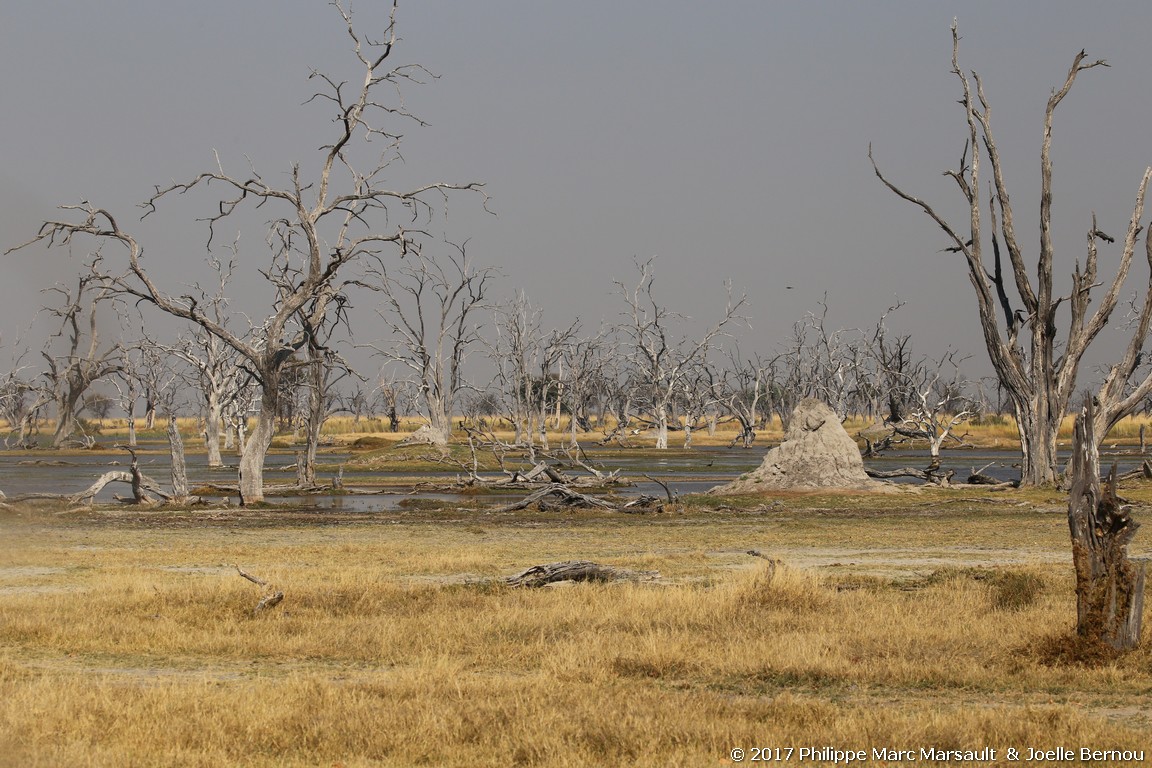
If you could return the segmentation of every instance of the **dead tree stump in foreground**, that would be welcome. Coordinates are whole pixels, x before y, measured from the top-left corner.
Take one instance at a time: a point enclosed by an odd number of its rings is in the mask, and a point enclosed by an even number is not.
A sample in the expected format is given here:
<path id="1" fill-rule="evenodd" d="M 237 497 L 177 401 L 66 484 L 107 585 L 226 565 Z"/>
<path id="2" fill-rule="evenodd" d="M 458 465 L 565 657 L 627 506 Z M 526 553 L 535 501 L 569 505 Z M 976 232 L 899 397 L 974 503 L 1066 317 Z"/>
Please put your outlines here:
<path id="1" fill-rule="evenodd" d="M 1068 518 L 1076 577 L 1077 612 L 1077 632 L 1082 638 L 1106 643 L 1117 650 L 1133 650 L 1140 642 L 1145 581 L 1145 565 L 1128 559 L 1127 547 L 1139 526 L 1130 516 L 1129 509 L 1116 494 L 1114 470 L 1110 475 L 1107 486 L 1101 489 L 1098 445 L 1094 431 L 1093 405 L 1089 399 L 1076 420 L 1073 445 L 1072 474 Z"/>

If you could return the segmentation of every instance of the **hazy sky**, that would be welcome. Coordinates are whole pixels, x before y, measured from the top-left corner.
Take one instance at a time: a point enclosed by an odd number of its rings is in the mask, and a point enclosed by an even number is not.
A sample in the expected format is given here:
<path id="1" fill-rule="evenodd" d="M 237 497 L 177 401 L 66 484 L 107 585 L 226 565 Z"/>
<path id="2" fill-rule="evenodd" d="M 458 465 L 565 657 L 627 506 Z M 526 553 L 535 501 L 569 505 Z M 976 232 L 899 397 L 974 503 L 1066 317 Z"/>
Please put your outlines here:
<path id="1" fill-rule="evenodd" d="M 580 315 L 588 327 L 617 316 L 612 280 L 634 278 L 633 260 L 657 256 L 657 289 L 671 307 L 706 321 L 719 315 L 726 278 L 750 297 L 742 346 L 770 354 L 826 293 L 833 326 L 867 326 L 896 299 L 907 304 L 891 321 L 897 331 L 912 332 L 920 353 L 955 346 L 984 360 L 970 286 L 962 263 L 933 224 L 879 185 L 867 160 L 868 144 L 890 178 L 961 219 L 959 195 L 940 172 L 958 164 L 965 133 L 951 61 L 950 23 L 959 16 L 962 65 L 983 75 L 1029 261 L 1036 257 L 1040 136 L 1045 102 L 1081 48 L 1113 66 L 1084 72 L 1057 115 L 1054 144 L 1057 235 L 1064 273 L 1084 254 L 1090 212 L 1096 210 L 1103 230 L 1121 237 L 1143 169 L 1152 162 L 1149 138 L 1152 4 L 1145 2 L 764 2 L 486 0 L 482 2 L 401 2 L 396 62 L 420 62 L 441 77 L 403 95 L 430 128 L 405 127 L 404 163 L 395 183 L 483 180 L 497 216 L 486 216 L 475 199 L 453 199 L 447 230 L 478 262 L 499 268 L 503 293 L 522 287 L 556 325 Z M 136 207 L 156 186 L 211 168 L 215 149 L 229 169 L 242 174 L 248 160 L 269 179 L 281 178 L 294 161 L 311 162 L 332 131 L 320 109 L 304 106 L 311 67 L 354 77 L 346 38 L 335 12 L 320 0 L 200 0 L 195 3 L 42 1 L 0 7 L 0 138 L 0 241 L 5 248 L 29 237 L 57 204 L 88 200 L 119 213 L 125 228 L 138 228 L 156 271 L 177 280 L 202 261 L 204 232 L 191 223 L 205 208 L 171 201 L 160 224 L 135 224 Z M 40 301 L 38 290 L 73 271 L 66 254 L 31 251 L 9 256 L 0 290 L 0 318 L 7 345 Z M 366 315 L 359 330 L 366 337 L 383 332 Z M 1113 250 L 1102 255 L 1102 273 L 1116 258 Z M 255 247 L 264 235 L 258 231 L 244 234 Z"/>

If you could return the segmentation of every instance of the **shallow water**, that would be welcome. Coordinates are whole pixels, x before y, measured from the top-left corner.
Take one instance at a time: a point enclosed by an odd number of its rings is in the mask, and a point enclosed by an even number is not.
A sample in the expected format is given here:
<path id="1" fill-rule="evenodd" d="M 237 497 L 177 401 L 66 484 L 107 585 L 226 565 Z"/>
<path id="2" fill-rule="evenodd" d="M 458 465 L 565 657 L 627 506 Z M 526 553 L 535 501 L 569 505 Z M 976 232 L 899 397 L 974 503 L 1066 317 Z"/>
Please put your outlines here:
<path id="1" fill-rule="evenodd" d="M 716 447 L 669 451 L 667 456 L 653 456 L 651 450 L 633 454 L 619 449 L 586 448 L 587 461 L 604 471 L 620 470 L 620 475 L 633 479 L 634 485 L 617 490 L 622 495 L 647 494 L 663 498 L 664 492 L 658 483 L 642 477 L 646 474 L 665 482 L 675 494 L 699 493 L 732 480 L 759 465 L 768 446 L 758 446 L 751 449 Z M 0 454 L 0 490 L 9 495 L 40 492 L 77 493 L 90 486 L 102 473 L 114 469 L 128 469 L 129 455 L 28 453 L 12 452 Z M 265 479 L 271 501 L 352 512 L 396 509 L 411 499 L 457 503 L 464 505 L 509 503 L 525 496 L 523 491 L 474 497 L 442 492 L 413 492 L 400 489 L 379 494 L 334 496 L 322 494 L 299 497 L 277 497 L 275 486 L 294 483 L 294 452 L 273 452 L 268 455 Z M 1003 482 L 1019 479 L 1018 451 L 978 450 L 956 450 L 942 452 L 941 469 L 954 469 L 960 482 L 975 470 Z M 236 456 L 224 457 L 232 466 L 209 469 L 204 454 L 191 454 L 186 458 L 189 487 L 208 484 L 235 485 Z M 163 443 L 141 444 L 140 469 L 163 487 L 170 484 L 170 458 Z M 865 461 L 866 466 L 880 470 L 927 466 L 931 458 L 927 451 L 894 451 Z M 350 488 L 393 482 L 413 476 L 411 470 L 365 470 L 355 466 L 347 471 L 344 484 Z M 1105 452 L 1100 459 L 1105 467 L 1116 461 L 1120 473 L 1138 467 L 1144 458 L 1136 452 Z M 329 468 L 343 465 L 352 456 L 346 452 L 321 454 L 321 484 L 335 473 Z M 129 493 L 126 484 L 114 483 L 104 489 L 97 499 L 104 502 Z M 454 470 L 420 473 L 421 477 L 448 483 L 461 474 Z M 920 483 L 909 477 L 895 482 Z"/>

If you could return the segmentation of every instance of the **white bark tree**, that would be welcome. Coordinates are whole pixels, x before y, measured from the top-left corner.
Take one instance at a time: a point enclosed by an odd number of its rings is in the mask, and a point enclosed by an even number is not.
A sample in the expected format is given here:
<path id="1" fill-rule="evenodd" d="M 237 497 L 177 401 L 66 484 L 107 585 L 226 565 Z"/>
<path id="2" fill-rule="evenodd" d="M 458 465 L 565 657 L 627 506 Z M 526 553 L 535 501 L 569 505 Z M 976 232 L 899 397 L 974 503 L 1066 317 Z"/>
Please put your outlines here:
<path id="1" fill-rule="evenodd" d="M 447 445 L 452 429 L 451 419 L 458 396 L 464 386 L 463 367 L 467 353 L 481 341 L 477 310 L 481 308 L 493 269 L 474 269 L 463 247 L 453 246 L 446 255 L 434 258 L 418 249 L 410 251 L 403 262 L 394 264 L 379 257 L 369 258 L 361 285 L 383 296 L 383 306 L 376 311 L 390 329 L 391 337 L 369 346 L 385 359 L 408 369 L 420 388 L 420 400 L 430 428 L 432 443 Z"/>
<path id="2" fill-rule="evenodd" d="M 351 85 L 340 77 L 313 71 L 319 89 L 309 101 L 329 106 L 335 133 L 321 149 L 319 169 L 312 175 L 294 163 L 281 187 L 252 169 L 242 175 L 227 173 L 218 158 L 216 168 L 185 182 L 158 189 L 145 204 L 149 215 L 170 198 L 195 191 L 212 198 L 212 213 L 207 217 L 209 251 L 217 228 L 247 208 L 259 207 L 272 216 L 267 238 L 271 260 L 261 271 L 274 290 L 269 312 L 249 337 L 242 337 L 218 321 L 192 297 L 176 295 L 157 284 L 142 260 L 143 247 L 109 211 L 86 204 L 63 206 L 80 220 L 46 222 L 32 241 L 69 245 L 86 235 L 99 243 L 114 242 L 122 245 L 127 255 L 127 271 L 104 273 L 106 285 L 173 316 L 190 321 L 235 349 L 260 388 L 260 407 L 255 428 L 243 448 L 240 463 L 240 493 L 243 504 L 263 501 L 263 463 L 273 437 L 283 368 L 327 319 L 341 287 L 337 282 L 346 265 L 368 255 L 381 259 L 386 248 L 402 255 L 407 252 L 422 223 L 436 210 L 434 203 L 455 190 L 482 191 L 482 184 L 434 182 L 401 191 L 386 186 L 385 176 L 399 155 L 400 133 L 385 124 L 397 120 L 415 120 L 400 103 L 381 101 L 383 94 L 419 77 L 423 67 L 390 65 L 396 39 L 396 1 L 392 7 L 378 43 L 355 27 L 350 9 L 334 1 L 349 36 L 360 79 Z M 394 223 L 405 218 L 418 223 L 407 229 Z"/>
<path id="3" fill-rule="evenodd" d="M 966 393 L 968 384 L 960 375 L 955 353 L 947 353 L 938 360 L 927 359 L 903 372 L 893 372 L 894 376 L 902 380 L 900 389 L 908 399 L 904 412 L 890 424 L 897 434 L 912 439 L 922 439 L 928 442 L 931 457 L 938 457 L 943 446 L 950 439 L 960 441 L 955 434 L 956 429 L 978 414 L 976 405 Z M 951 376 L 945 375 L 951 368 Z"/>
<path id="4" fill-rule="evenodd" d="M 194 385 L 200 392 L 200 404 L 204 426 L 203 436 L 207 453 L 207 466 L 212 467 L 223 467 L 222 440 L 228 431 L 225 416 L 229 407 L 235 408 L 250 375 L 239 366 L 240 359 L 236 350 L 217 336 L 200 329 L 192 333 L 182 336 L 177 344 L 169 348 L 171 354 L 185 362 L 194 372 Z"/>
<path id="5" fill-rule="evenodd" d="M 31 366 L 24 362 L 24 357 L 28 354 L 28 350 L 21 347 L 18 341 L 7 372 L 0 380 L 0 414 L 6 422 L 8 431 L 4 441 L 5 448 L 9 447 L 15 432 L 17 446 L 25 446 L 29 430 L 29 417 L 35 404 L 29 401 L 37 395 L 34 383 L 26 378 L 26 372 Z"/>
<path id="6" fill-rule="evenodd" d="M 956 23 L 952 26 L 952 71 L 959 83 L 968 136 L 958 170 L 945 171 L 961 192 L 967 215 L 962 225 L 954 226 L 930 204 L 908 193 L 887 179 L 872 159 L 875 174 L 890 191 L 919 208 L 946 233 L 950 250 L 964 258 L 975 295 L 985 345 L 994 369 L 1013 406 L 1022 447 L 1022 484 L 1047 485 L 1057 481 L 1057 433 L 1075 390 L 1079 368 L 1086 351 L 1110 319 L 1126 282 L 1141 232 L 1145 194 L 1152 175 L 1152 168 L 1146 169 L 1136 191 L 1135 201 L 1110 282 L 1098 277 L 1098 244 L 1115 242 L 1098 227 L 1095 214 L 1091 215 L 1082 270 L 1078 261 L 1072 270 L 1070 293 L 1060 296 L 1053 285 L 1057 250 L 1053 235 L 1053 178 L 1051 149 L 1054 115 L 1083 71 L 1108 65 L 1103 60 L 1089 61 L 1083 50 L 1076 55 L 1062 85 L 1052 93 L 1045 110 L 1040 155 L 1040 240 L 1033 258 L 1035 273 L 1030 275 L 1025 248 L 1018 238 L 1001 155 L 993 136 L 991 110 L 980 75 L 964 73 L 959 64 L 959 39 Z M 1111 367 L 1099 392 L 1093 434 L 1101 441 L 1118 420 L 1135 410 L 1152 389 L 1152 374 L 1134 383 L 1152 317 L 1152 275 L 1121 360 Z M 982 177 L 983 162 L 988 161 L 990 180 Z M 1152 262 L 1152 245 L 1146 240 L 1147 255 Z M 1097 287 L 1104 287 L 1103 294 L 1093 295 Z"/>
<path id="7" fill-rule="evenodd" d="M 655 448 L 668 449 L 668 433 L 673 401 L 697 365 L 704 361 L 716 340 L 730 325 L 743 319 L 737 314 L 746 299 L 742 296 L 733 303 L 730 289 L 724 312 L 720 320 L 696 339 L 675 335 L 670 325 L 677 316 L 657 301 L 653 292 L 653 263 L 651 259 L 636 265 L 641 275 L 633 287 L 617 282 L 618 291 L 626 304 L 625 319 L 619 326 L 619 332 L 628 345 L 626 353 L 633 369 L 637 397 L 645 403 L 656 431 Z"/>
<path id="8" fill-rule="evenodd" d="M 561 373 L 564 361 L 576 338 L 579 320 L 562 329 L 543 330 L 541 309 L 533 306 L 524 293 L 520 293 L 510 302 L 495 309 L 495 342 L 490 345 L 489 356 L 496 365 L 496 376 L 508 416 L 515 433 L 514 443 L 531 445 L 538 438 L 540 446 L 547 450 L 547 422 L 553 410 L 558 411 L 564 394 Z"/>
<path id="9" fill-rule="evenodd" d="M 577 431 L 588 431 L 592 428 L 590 409 L 606 397 L 605 368 L 605 357 L 610 354 L 603 329 L 593 337 L 580 339 L 565 346 L 563 361 L 565 376 L 560 394 L 567 406 L 570 418 L 569 425 L 569 445 L 574 447 L 578 446 Z"/>
<path id="10" fill-rule="evenodd" d="M 729 363 L 722 372 L 718 383 L 717 402 L 725 411 L 737 420 L 742 430 L 732 442 L 732 446 L 739 442 L 743 448 L 750 448 L 756 436 L 755 430 L 761 419 L 761 406 L 767 399 L 771 364 L 758 357 L 742 357 L 738 346 L 729 353 Z"/>

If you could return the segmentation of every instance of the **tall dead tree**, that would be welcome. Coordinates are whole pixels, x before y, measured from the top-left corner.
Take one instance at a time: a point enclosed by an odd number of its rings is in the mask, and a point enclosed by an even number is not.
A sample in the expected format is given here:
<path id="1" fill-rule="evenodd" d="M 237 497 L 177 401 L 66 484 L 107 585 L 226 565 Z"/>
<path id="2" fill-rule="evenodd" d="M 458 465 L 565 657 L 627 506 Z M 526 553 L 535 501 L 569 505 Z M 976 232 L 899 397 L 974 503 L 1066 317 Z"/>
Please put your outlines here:
<path id="1" fill-rule="evenodd" d="M 1119 650 L 1129 650 L 1139 644 L 1141 634 L 1146 565 L 1128 560 L 1127 547 L 1139 526 L 1131 517 L 1129 509 L 1116 494 L 1114 471 L 1105 487 L 1101 487 L 1098 445 L 1092 399 L 1088 398 L 1075 423 L 1072 464 L 1072 478 L 1068 514 L 1076 582 L 1078 635 L 1088 640 L 1105 643 Z"/>
<path id="2" fill-rule="evenodd" d="M 249 375 L 241 366 L 241 359 L 236 349 L 218 336 L 196 325 L 192 331 L 182 334 L 176 344 L 164 349 L 168 354 L 183 361 L 194 371 L 193 384 L 199 391 L 204 426 L 203 435 L 207 452 L 207 466 L 222 467 L 221 440 L 224 433 L 232 437 L 233 431 L 225 426 L 225 413 L 230 409 L 235 410 L 238 399 L 242 397 Z M 198 301 L 202 311 L 223 327 L 228 327 L 231 318 L 228 309 L 227 287 L 235 266 L 234 259 L 227 262 L 211 259 L 210 264 L 218 276 L 218 286 L 212 295 L 201 290 Z"/>
<path id="3" fill-rule="evenodd" d="M 480 341 L 476 310 L 481 307 L 493 269 L 474 269 L 463 247 L 453 246 L 447 255 L 434 257 L 422 251 L 409 254 L 404 262 L 394 265 L 377 256 L 367 260 L 362 286 L 379 293 L 384 299 L 378 313 L 391 331 L 391 337 L 370 346 L 385 359 L 408 368 L 420 389 L 420 398 L 430 429 L 431 441 L 445 445 L 451 434 L 451 419 L 457 397 L 463 386 L 463 364 L 470 349 Z"/>
<path id="4" fill-rule="evenodd" d="M 310 343 L 306 348 L 304 361 L 307 392 L 307 405 L 304 419 L 305 445 L 302 462 L 298 462 L 298 473 L 303 485 L 314 485 L 316 480 L 317 453 L 320 443 L 323 426 L 331 415 L 339 410 L 340 398 L 336 387 L 346 378 L 358 376 L 343 358 L 329 346 Z"/>
<path id="5" fill-rule="evenodd" d="M 498 305 L 494 313 L 494 340 L 489 349 L 489 357 L 496 365 L 496 379 L 508 418 L 515 432 L 515 444 L 533 444 L 534 435 L 538 435 L 541 447 L 547 450 L 547 420 L 553 407 L 558 409 L 563 395 L 564 383 L 558 372 L 563 370 L 564 361 L 575 342 L 579 321 L 575 321 L 566 328 L 545 331 L 542 322 L 542 310 L 532 305 L 525 293 L 519 292 L 512 300 Z"/>
<path id="6" fill-rule="evenodd" d="M 294 355 L 308 344 L 334 307 L 341 288 L 338 280 L 345 266 L 369 254 L 381 258 L 386 249 L 404 255 L 436 209 L 434 202 L 454 190 L 483 190 L 480 183 L 457 184 L 436 182 L 399 192 L 386 186 L 385 175 L 399 155 L 400 132 L 385 125 L 398 119 L 420 122 L 399 103 L 380 100 L 406 81 L 418 82 L 424 68 L 412 65 L 389 68 L 396 40 L 396 4 L 394 0 L 378 43 L 354 26 L 351 11 L 339 2 L 332 2 L 345 25 L 360 78 L 351 84 L 338 76 L 313 71 L 311 78 L 320 85 L 309 101 L 328 106 L 334 135 L 320 150 L 322 158 L 314 175 L 293 163 L 282 187 L 250 168 L 243 176 L 227 173 L 218 157 L 215 169 L 201 173 L 189 181 L 159 189 L 144 203 L 148 216 L 171 197 L 198 192 L 210 198 L 207 246 L 211 253 L 216 230 L 248 208 L 259 207 L 271 220 L 267 234 L 270 261 L 259 270 L 272 287 L 271 309 L 249 337 L 241 337 L 212 316 L 194 297 L 170 293 L 155 282 L 142 260 L 143 248 L 109 211 L 86 204 L 63 206 L 80 220 L 46 222 L 32 242 L 70 245 L 86 235 L 99 243 L 118 242 L 127 253 L 127 271 L 107 271 L 101 274 L 107 286 L 175 317 L 190 321 L 235 349 L 259 387 L 260 401 L 256 426 L 246 442 L 240 460 L 240 494 L 244 504 L 263 501 L 263 463 L 274 433 L 283 371 Z M 408 229 L 395 221 L 408 221 Z"/>
<path id="7" fill-rule="evenodd" d="M 592 406 L 604 397 L 605 383 L 605 357 L 611 354 L 605 339 L 605 329 L 600 329 L 594 336 L 577 340 L 564 346 L 563 364 L 567 375 L 561 395 L 566 404 L 569 414 L 569 446 L 577 447 L 577 430 L 588 431 L 592 428 L 590 411 Z"/>
<path id="8" fill-rule="evenodd" d="M 742 358 L 738 344 L 728 352 L 729 363 L 722 372 L 718 388 L 717 403 L 740 424 L 741 430 L 738 436 L 732 440 L 732 446 L 739 442 L 743 448 L 750 448 L 756 436 L 755 429 L 760 422 L 760 405 L 766 398 L 770 365 L 758 356 L 754 358 Z"/>
<path id="9" fill-rule="evenodd" d="M 1097 273 L 1097 245 L 1115 241 L 1098 227 L 1094 213 L 1087 234 L 1087 250 L 1082 270 L 1078 262 L 1072 270 L 1072 289 L 1068 295 L 1057 296 L 1053 283 L 1056 249 L 1052 232 L 1052 165 L 1050 152 L 1054 114 L 1082 71 L 1108 65 L 1103 60 L 1089 61 L 1083 51 L 1076 55 L 1061 87 L 1048 99 L 1043 126 L 1040 175 L 1040 242 L 1034 257 L 1036 274 L 1030 276 L 1025 249 L 1016 236 L 1014 215 L 1005 179 L 1004 164 L 993 137 L 991 111 L 980 76 L 966 74 L 959 66 L 959 38 L 955 21 L 952 27 L 952 71 L 959 83 L 967 128 L 967 139 L 958 169 L 944 172 L 955 182 L 967 206 L 968 218 L 962 226 L 953 226 L 931 204 L 909 194 L 886 178 L 868 152 L 878 179 L 896 195 L 918 207 L 944 231 L 950 243 L 947 249 L 963 256 L 975 293 L 986 349 L 998 377 L 1013 406 L 1022 447 L 1022 484 L 1049 485 L 1057 479 L 1056 435 L 1075 389 L 1079 367 L 1087 349 L 1110 319 L 1127 278 L 1142 227 L 1144 199 L 1152 168 L 1143 173 L 1111 282 L 1101 283 Z M 1133 383 L 1152 317 L 1152 275 L 1123 356 L 1110 370 L 1098 396 L 1094 434 L 1101 440 L 1119 419 L 1133 412 L 1152 389 L 1152 375 Z M 991 179 L 982 178 L 982 161 L 989 163 Z M 1067 329 L 1062 335 L 1057 327 L 1062 315 Z M 1104 294 L 1092 296 L 1096 287 L 1105 287 Z M 986 210 L 990 221 L 985 228 L 983 216 Z M 1152 262 L 1152 244 L 1145 243 Z M 991 244 L 990 261 L 984 246 Z"/>
<path id="10" fill-rule="evenodd" d="M 53 437 L 53 447 L 59 448 L 73 436 L 79 427 L 78 412 L 83 398 L 93 384 L 119 370 L 121 363 L 121 345 L 115 341 L 105 347 L 98 321 L 98 307 L 111 297 L 111 292 L 94 273 L 89 272 L 79 276 L 75 289 L 58 286 L 48 289 L 62 296 L 59 306 L 47 306 L 44 310 L 60 320 L 60 326 L 42 353 L 47 365 L 42 377 L 55 408 L 57 421 Z M 52 343 L 57 339 L 63 339 L 63 350 Z"/>
<path id="11" fill-rule="evenodd" d="M 696 339 L 674 336 L 669 324 L 677 316 L 657 301 L 653 292 L 653 261 L 636 264 L 641 276 L 633 288 L 617 281 L 618 290 L 627 305 L 626 318 L 619 326 L 619 333 L 629 347 L 626 354 L 633 370 L 635 390 L 638 399 L 644 402 L 656 429 L 656 449 L 668 449 L 668 432 L 673 401 L 696 366 L 704 361 L 718 336 L 722 335 L 728 326 L 742 319 L 738 313 L 745 300 L 743 296 L 733 302 L 730 291 L 722 318 Z"/>

